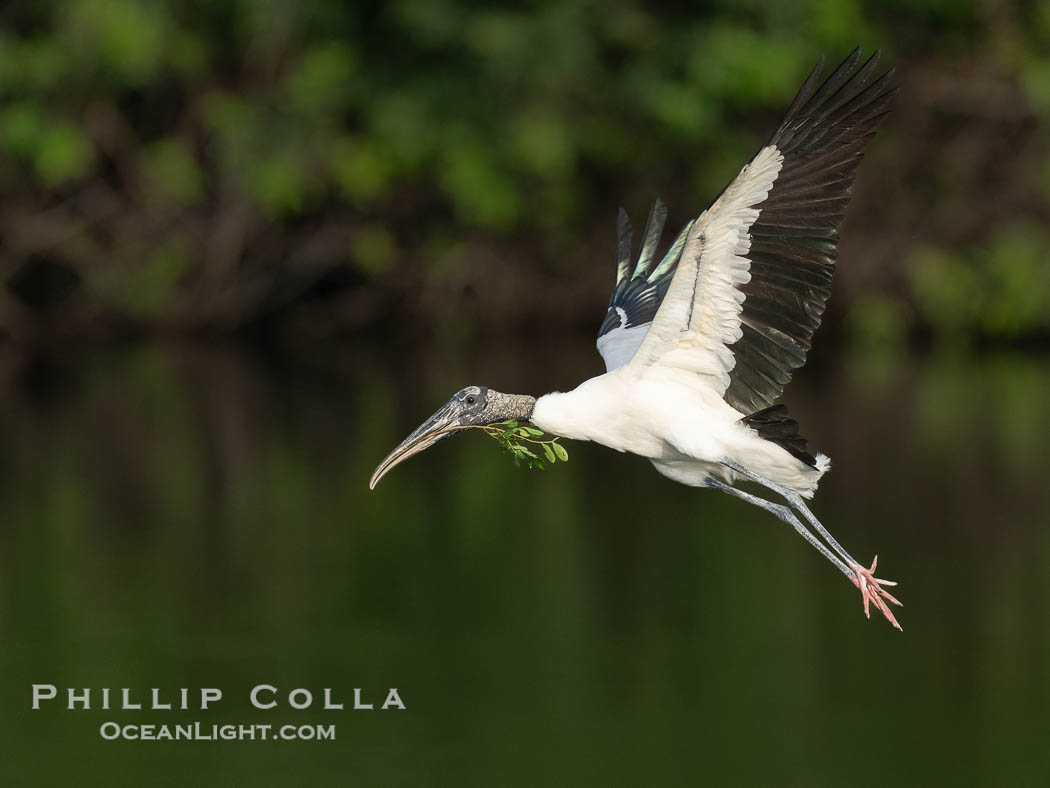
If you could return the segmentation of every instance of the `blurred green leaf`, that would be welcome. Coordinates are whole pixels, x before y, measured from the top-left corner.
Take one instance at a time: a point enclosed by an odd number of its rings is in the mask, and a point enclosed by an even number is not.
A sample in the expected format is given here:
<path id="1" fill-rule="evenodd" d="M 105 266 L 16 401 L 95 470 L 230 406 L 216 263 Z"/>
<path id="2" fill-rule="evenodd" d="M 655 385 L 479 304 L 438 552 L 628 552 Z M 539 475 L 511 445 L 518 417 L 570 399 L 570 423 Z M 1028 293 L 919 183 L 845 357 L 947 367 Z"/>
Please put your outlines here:
<path id="1" fill-rule="evenodd" d="M 1030 100 L 1038 113 L 1044 118 L 1050 117 L 1050 57 L 1043 59 L 1034 59 L 1024 66 L 1022 73 L 1022 84 Z"/>
<path id="2" fill-rule="evenodd" d="M 1046 265 L 1050 257 L 1050 236 L 1044 228 L 1025 224 L 1014 224 L 999 231 L 992 239 L 985 258 L 987 272 L 986 293 L 987 301 L 981 325 L 988 335 L 1006 338 L 1015 338 L 1038 329 L 1050 329 L 1050 266 Z"/>
<path id="3" fill-rule="evenodd" d="M 188 268 L 193 258 L 189 251 L 180 241 L 172 241 L 159 247 L 135 267 L 130 286 L 120 291 L 124 307 L 137 317 L 155 317 L 160 313 L 174 295 L 179 280 Z"/>
<path id="4" fill-rule="evenodd" d="M 197 33 L 183 30 L 176 33 L 172 38 L 168 56 L 168 61 L 173 69 L 187 77 L 197 76 L 207 70 L 209 57 L 209 46 L 204 36 Z"/>
<path id="5" fill-rule="evenodd" d="M 980 335 L 1009 340 L 1031 332 L 1050 330 L 1050 268 L 1045 263 L 1050 257 L 1050 233 L 1043 227 L 1026 223 L 1014 223 L 998 230 L 984 243 L 969 249 L 967 254 L 958 257 L 943 250 L 927 248 L 920 251 L 909 269 L 920 311 L 934 326 L 942 337 L 954 341 Z"/>
<path id="6" fill-rule="evenodd" d="M 34 155 L 35 168 L 41 179 L 47 185 L 55 186 L 67 180 L 85 175 L 94 159 L 94 147 L 78 127 L 63 122 L 59 122 L 45 128 L 41 134 Z"/>
<path id="7" fill-rule="evenodd" d="M 803 47 L 791 39 L 771 37 L 743 24 L 717 21 L 699 33 L 703 39 L 690 49 L 688 68 L 692 83 L 703 90 L 701 103 L 710 103 L 715 97 L 723 108 L 727 102 L 740 106 L 783 103 L 785 94 L 792 94 L 797 88 L 798 74 L 810 66 L 813 58 L 812 47 Z"/>
<path id="8" fill-rule="evenodd" d="M 343 138 L 335 142 L 330 155 L 330 165 L 334 178 L 346 197 L 356 202 L 372 202 L 384 196 L 389 188 L 392 175 L 392 168 L 389 159 L 380 148 L 368 140 Z"/>
<path id="9" fill-rule="evenodd" d="M 566 126 L 551 115 L 541 112 L 533 112 L 520 115 L 512 130 L 511 139 L 511 152 L 523 168 L 538 175 L 549 177 L 561 175 L 571 168 L 573 161 L 573 148 Z"/>
<path id="10" fill-rule="evenodd" d="M 352 243 L 352 255 L 355 265 L 366 272 L 373 275 L 383 272 L 391 266 L 395 258 L 396 248 L 394 237 L 383 225 L 373 224 L 360 227 L 354 231 Z"/>
<path id="11" fill-rule="evenodd" d="M 848 316 L 848 331 L 851 342 L 856 346 L 867 349 L 890 350 L 900 350 L 906 342 L 908 330 L 908 317 L 905 305 L 895 298 L 880 293 L 861 298 L 851 306 Z"/>
<path id="12" fill-rule="evenodd" d="M 234 155 L 246 148 L 251 149 L 262 136 L 264 125 L 260 109 L 254 106 L 244 97 L 230 93 L 216 91 L 206 95 L 201 99 L 203 119 L 206 125 L 218 138 L 224 149 L 223 154 Z"/>
<path id="13" fill-rule="evenodd" d="M 391 4 L 394 16 L 403 28 L 424 45 L 439 45 L 455 39 L 460 35 L 462 22 L 460 9 L 456 8 L 456 3 L 449 0 L 430 0 L 426 3 L 415 0 L 397 0 Z"/>
<path id="14" fill-rule="evenodd" d="M 153 143 L 143 150 L 143 166 L 148 177 L 153 185 L 177 203 L 187 205 L 197 203 L 204 195 L 204 175 L 185 141 L 177 138 L 167 138 Z"/>
<path id="15" fill-rule="evenodd" d="M 500 230 L 509 230 L 518 220 L 520 213 L 520 197 L 508 174 L 482 145 L 470 139 L 460 138 L 452 145 L 445 155 L 442 186 L 453 202 L 462 221 L 471 225 Z"/>
<path id="16" fill-rule="evenodd" d="M 327 113 L 345 110 L 356 91 L 358 77 L 353 50 L 348 44 L 340 42 L 329 42 L 307 50 L 300 61 L 287 77 L 284 87 L 287 101 L 292 108 L 304 113 Z"/>
<path id="17" fill-rule="evenodd" d="M 311 191 L 311 181 L 306 160 L 293 150 L 273 151 L 268 157 L 258 162 L 249 175 L 252 194 L 267 215 L 274 218 L 298 213 L 303 209 Z"/>
<path id="18" fill-rule="evenodd" d="M 966 334 L 965 327 L 973 324 L 982 307 L 983 295 L 977 271 L 948 251 L 926 246 L 917 251 L 911 264 L 908 268 L 912 284 L 920 309 L 943 336 L 959 338 Z"/>
<path id="19" fill-rule="evenodd" d="M 119 82 L 128 85 L 141 85 L 152 79 L 161 65 L 167 38 L 172 28 L 168 4 L 161 2 L 136 2 L 132 0 L 68 0 L 64 5 L 64 23 L 71 46 L 82 62 L 90 67 L 100 67 Z"/>
<path id="20" fill-rule="evenodd" d="M 528 44 L 527 32 L 532 20 L 524 13 L 499 10 L 485 10 L 474 15 L 467 27 L 466 38 L 471 48 L 477 53 L 487 57 L 503 59 L 513 56 Z"/>
<path id="21" fill-rule="evenodd" d="M 68 73 L 68 58 L 55 38 L 40 35 L 20 40 L 5 36 L 0 36 L 0 92 L 7 90 L 16 90 L 28 92 L 48 92 L 59 86 L 62 79 Z"/>
<path id="22" fill-rule="evenodd" d="M 37 106 L 28 100 L 7 105 L 0 110 L 0 141 L 7 150 L 16 155 L 24 157 L 31 157 L 39 147 L 39 139 L 45 127 L 45 122 Z"/>

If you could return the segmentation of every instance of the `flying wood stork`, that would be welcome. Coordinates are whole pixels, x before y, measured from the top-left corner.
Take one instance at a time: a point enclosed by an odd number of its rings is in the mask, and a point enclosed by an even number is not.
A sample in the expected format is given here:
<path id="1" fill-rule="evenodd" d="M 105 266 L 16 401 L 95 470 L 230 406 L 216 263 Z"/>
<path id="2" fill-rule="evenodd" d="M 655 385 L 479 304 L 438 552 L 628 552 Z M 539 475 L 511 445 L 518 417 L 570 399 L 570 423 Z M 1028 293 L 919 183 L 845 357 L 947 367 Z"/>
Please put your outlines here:
<path id="1" fill-rule="evenodd" d="M 887 602 L 899 604 L 883 587 L 894 584 L 877 578 L 840 546 L 805 504 L 830 466 L 827 456 L 812 453 L 783 405 L 775 404 L 795 369 L 802 366 L 828 299 L 837 255 L 838 231 L 847 210 L 855 175 L 865 148 L 888 113 L 894 92 L 891 70 L 877 77 L 878 51 L 860 67 L 859 47 L 818 87 L 824 59 L 814 67 L 775 133 L 704 213 L 685 226 L 654 268 L 667 210 L 658 199 L 650 212 L 635 265 L 631 269 L 632 235 L 626 212 L 619 211 L 616 285 L 596 343 L 608 371 L 570 390 L 538 397 L 504 394 L 478 385 L 462 389 L 383 460 L 370 480 L 371 489 L 392 467 L 458 430 L 516 418 L 557 436 L 590 441 L 648 458 L 660 473 L 682 484 L 716 489 L 754 504 L 789 524 L 860 589 L 866 616 L 872 604 L 899 629 Z M 785 500 L 778 504 L 733 486 L 742 480 L 757 484 Z"/>

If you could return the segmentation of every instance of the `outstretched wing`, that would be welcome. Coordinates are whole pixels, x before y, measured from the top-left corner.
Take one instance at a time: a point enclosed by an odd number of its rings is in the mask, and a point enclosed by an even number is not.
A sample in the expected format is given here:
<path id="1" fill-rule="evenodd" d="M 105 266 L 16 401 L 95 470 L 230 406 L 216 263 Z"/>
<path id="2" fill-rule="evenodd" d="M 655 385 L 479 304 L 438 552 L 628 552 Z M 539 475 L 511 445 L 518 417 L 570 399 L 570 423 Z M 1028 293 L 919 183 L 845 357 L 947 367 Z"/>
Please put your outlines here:
<path id="1" fill-rule="evenodd" d="M 674 269 L 659 307 L 629 363 L 640 368 L 659 366 L 696 375 L 696 384 L 721 396 L 744 415 L 768 407 L 780 396 L 793 371 L 802 366 L 828 299 L 837 254 L 838 230 L 844 218 L 863 150 L 886 115 L 895 89 L 890 83 L 892 70 L 872 82 L 880 59 L 878 51 L 858 69 L 859 47 L 818 87 L 823 58 L 805 82 L 776 133 L 707 210 L 687 227 L 685 243 L 669 266 Z"/>
<path id="2" fill-rule="evenodd" d="M 617 279 L 607 312 L 599 331 L 597 346 L 608 372 L 625 364 L 632 358 L 641 343 L 670 285 L 692 223 L 686 224 L 656 269 L 651 270 L 666 220 L 667 209 L 659 197 L 652 207 L 645 227 L 644 238 L 633 272 L 630 266 L 632 247 L 632 229 L 626 212 L 620 207 L 617 224 Z"/>

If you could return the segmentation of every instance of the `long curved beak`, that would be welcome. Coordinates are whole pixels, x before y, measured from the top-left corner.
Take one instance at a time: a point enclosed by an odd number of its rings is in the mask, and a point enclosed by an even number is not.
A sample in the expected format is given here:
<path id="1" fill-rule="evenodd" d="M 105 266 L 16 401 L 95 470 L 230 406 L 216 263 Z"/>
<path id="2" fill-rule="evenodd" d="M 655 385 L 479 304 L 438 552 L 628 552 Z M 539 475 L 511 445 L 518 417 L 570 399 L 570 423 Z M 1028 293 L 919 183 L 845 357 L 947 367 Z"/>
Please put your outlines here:
<path id="1" fill-rule="evenodd" d="M 456 410 L 452 404 L 448 403 L 436 412 L 415 430 L 386 457 L 375 470 L 369 482 L 370 490 L 374 489 L 382 477 L 396 465 L 425 450 L 443 438 L 448 436 L 460 426 Z"/>

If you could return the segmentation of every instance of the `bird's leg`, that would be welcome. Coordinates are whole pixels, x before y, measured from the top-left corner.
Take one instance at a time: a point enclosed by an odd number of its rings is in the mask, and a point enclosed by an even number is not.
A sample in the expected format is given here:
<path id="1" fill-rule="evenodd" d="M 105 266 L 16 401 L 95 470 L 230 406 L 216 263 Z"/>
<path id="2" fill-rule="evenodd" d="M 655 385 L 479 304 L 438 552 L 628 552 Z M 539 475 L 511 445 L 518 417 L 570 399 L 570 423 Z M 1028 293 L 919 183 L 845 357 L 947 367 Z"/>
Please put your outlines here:
<path id="1" fill-rule="evenodd" d="M 767 479 L 731 460 L 725 459 L 722 464 L 751 481 L 766 487 L 782 497 L 804 516 L 817 531 L 839 555 L 851 566 L 860 565 L 858 561 L 851 556 L 824 527 L 810 510 L 799 493 L 794 490 Z"/>
<path id="2" fill-rule="evenodd" d="M 844 572 L 847 576 L 861 592 L 866 616 L 870 617 L 870 605 L 873 604 L 896 629 L 902 629 L 890 609 L 887 601 L 900 606 L 900 602 L 882 587 L 895 586 L 895 582 L 875 578 L 873 574 L 877 564 L 877 555 L 869 570 L 850 556 L 822 525 L 808 508 L 797 491 L 778 484 L 759 475 L 731 460 L 723 459 L 722 464 L 745 478 L 764 486 L 780 495 L 799 511 L 842 558 L 847 564 L 837 560 L 833 561 L 841 570 L 844 565 L 849 569 Z M 765 504 L 765 508 L 783 519 L 779 514 L 769 507 L 773 505 L 761 499 L 755 498 Z M 804 531 L 808 541 L 816 540 L 810 532 Z M 825 548 L 822 553 L 829 555 Z M 728 487 L 736 492 L 735 488 Z"/>
<path id="3" fill-rule="evenodd" d="M 720 491 L 743 500 L 769 512 L 791 526 L 810 544 L 815 548 L 853 582 L 857 584 L 859 575 L 854 572 L 811 533 L 798 519 L 790 508 L 781 504 L 774 503 L 731 486 L 709 477 L 705 482 L 706 487 Z"/>

